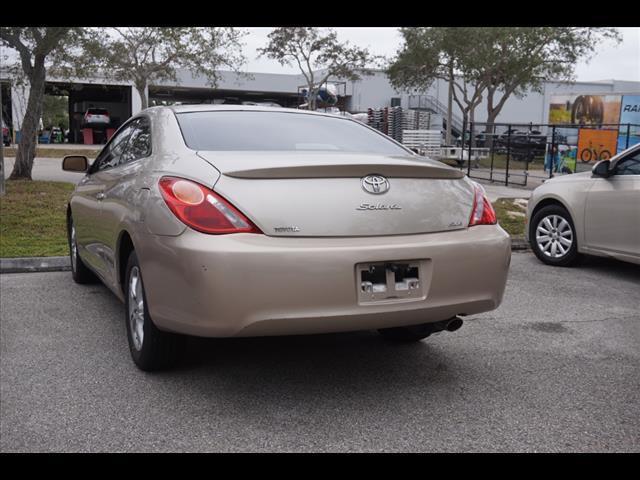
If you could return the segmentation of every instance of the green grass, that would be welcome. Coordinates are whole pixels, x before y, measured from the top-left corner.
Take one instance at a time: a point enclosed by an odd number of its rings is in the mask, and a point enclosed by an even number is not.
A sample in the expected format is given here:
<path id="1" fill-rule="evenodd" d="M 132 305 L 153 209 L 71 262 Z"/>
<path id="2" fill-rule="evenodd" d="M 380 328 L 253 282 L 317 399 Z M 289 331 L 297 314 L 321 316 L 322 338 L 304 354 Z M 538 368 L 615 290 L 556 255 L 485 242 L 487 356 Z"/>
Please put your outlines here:
<path id="1" fill-rule="evenodd" d="M 510 199 L 499 199 L 492 204 L 496 212 L 499 224 L 513 237 L 524 237 L 525 223 L 525 216 L 520 214 L 526 214 L 526 208 L 519 205 Z"/>
<path id="2" fill-rule="evenodd" d="M 84 155 L 90 160 L 94 159 L 100 151 L 99 147 L 95 149 L 86 148 L 82 149 L 64 148 L 50 148 L 38 146 L 36 149 L 36 157 L 55 158 L 62 158 L 67 155 Z M 4 147 L 4 157 L 16 157 L 17 147 Z"/>
<path id="3" fill-rule="evenodd" d="M 544 170 L 544 158 L 540 156 L 534 158 L 534 160 L 528 163 L 523 161 L 514 160 L 513 155 L 509 162 L 509 166 L 510 170 Z M 506 163 L 507 156 L 503 154 L 494 154 L 493 164 L 493 168 L 500 169 L 506 169 Z M 491 168 L 491 155 L 486 158 L 482 158 L 479 162 L 480 167 Z"/>
<path id="4" fill-rule="evenodd" d="M 0 257 L 28 257 L 68 255 L 68 248 L 66 230 L 66 208 L 68 199 L 74 188 L 74 184 L 63 182 L 35 181 L 16 180 L 6 182 L 6 194 L 0 198 Z"/>

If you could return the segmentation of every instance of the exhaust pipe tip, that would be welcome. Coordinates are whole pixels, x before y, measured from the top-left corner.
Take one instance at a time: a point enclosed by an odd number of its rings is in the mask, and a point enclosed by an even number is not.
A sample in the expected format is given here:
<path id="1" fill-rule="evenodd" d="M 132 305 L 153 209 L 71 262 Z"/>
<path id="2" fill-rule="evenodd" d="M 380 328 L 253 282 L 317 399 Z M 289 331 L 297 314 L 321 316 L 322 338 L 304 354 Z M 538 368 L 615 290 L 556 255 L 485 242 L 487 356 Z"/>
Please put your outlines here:
<path id="1" fill-rule="evenodd" d="M 461 328 L 463 324 L 464 323 L 462 319 L 458 317 L 455 317 L 447 323 L 446 330 L 450 332 L 453 332 Z"/>

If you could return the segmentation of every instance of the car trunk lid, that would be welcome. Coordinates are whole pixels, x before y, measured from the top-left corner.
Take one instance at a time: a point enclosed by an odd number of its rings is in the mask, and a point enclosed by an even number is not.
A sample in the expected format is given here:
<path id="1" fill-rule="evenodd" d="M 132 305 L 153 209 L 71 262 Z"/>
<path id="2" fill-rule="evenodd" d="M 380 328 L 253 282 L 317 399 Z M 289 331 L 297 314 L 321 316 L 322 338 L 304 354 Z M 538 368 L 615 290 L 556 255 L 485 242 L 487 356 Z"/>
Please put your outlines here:
<path id="1" fill-rule="evenodd" d="M 461 172 L 438 162 L 427 159 L 417 160 L 410 156 L 402 157 L 316 152 L 197 152 L 200 156 L 220 171 L 221 175 L 214 188 L 248 217 L 268 236 L 366 236 L 427 233 L 467 228 L 473 204 L 473 188 Z M 370 175 L 383 176 L 389 181 L 389 191 L 379 194 L 369 193 L 363 186 L 363 178 Z"/>

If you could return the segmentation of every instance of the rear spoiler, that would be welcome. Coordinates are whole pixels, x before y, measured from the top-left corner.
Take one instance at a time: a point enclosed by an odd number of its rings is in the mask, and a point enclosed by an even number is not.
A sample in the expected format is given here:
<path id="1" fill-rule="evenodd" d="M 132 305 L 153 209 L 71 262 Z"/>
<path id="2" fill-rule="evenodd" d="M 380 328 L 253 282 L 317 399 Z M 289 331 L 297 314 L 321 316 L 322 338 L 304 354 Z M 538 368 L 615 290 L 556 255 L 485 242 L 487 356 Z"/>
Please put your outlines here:
<path id="1" fill-rule="evenodd" d="M 357 155 L 339 155 L 332 158 L 320 155 L 315 155 L 302 159 L 300 155 L 291 155 L 281 156 L 269 154 L 266 157 L 262 155 L 241 154 L 221 155 L 220 152 L 197 152 L 200 156 L 219 170 L 224 175 L 236 178 L 261 179 L 270 178 L 276 179 L 297 178 L 333 178 L 360 177 L 371 174 L 378 174 L 398 178 L 419 178 L 458 179 L 464 177 L 464 173 L 439 162 L 427 159 L 421 160 L 415 160 L 404 157 L 388 157 Z"/>

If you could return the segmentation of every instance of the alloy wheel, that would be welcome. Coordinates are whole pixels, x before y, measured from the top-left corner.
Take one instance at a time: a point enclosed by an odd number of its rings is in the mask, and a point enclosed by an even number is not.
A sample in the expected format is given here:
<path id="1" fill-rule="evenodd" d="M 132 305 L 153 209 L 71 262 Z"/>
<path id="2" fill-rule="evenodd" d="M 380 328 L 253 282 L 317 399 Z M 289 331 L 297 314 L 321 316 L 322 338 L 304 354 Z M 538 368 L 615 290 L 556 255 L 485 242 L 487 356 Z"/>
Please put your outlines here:
<path id="1" fill-rule="evenodd" d="M 539 249 L 545 256 L 557 259 L 565 256 L 572 246 L 574 239 L 574 233 L 568 221 L 564 218 L 558 215 L 548 215 L 539 222 L 536 229 L 536 242 Z"/>
<path id="2" fill-rule="evenodd" d="M 129 286 L 128 291 L 129 299 L 128 306 L 129 326 L 134 347 L 139 352 L 142 348 L 144 337 L 144 302 L 140 272 L 139 267 L 135 266 L 131 270 L 129 278 Z"/>
<path id="3" fill-rule="evenodd" d="M 70 237 L 71 259 L 71 266 L 73 271 L 76 272 L 77 270 L 77 249 L 76 234 L 75 227 L 72 222 L 71 226 Z"/>

